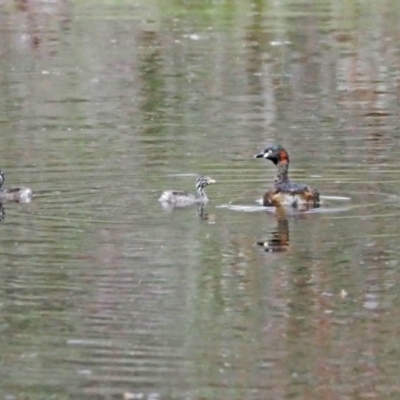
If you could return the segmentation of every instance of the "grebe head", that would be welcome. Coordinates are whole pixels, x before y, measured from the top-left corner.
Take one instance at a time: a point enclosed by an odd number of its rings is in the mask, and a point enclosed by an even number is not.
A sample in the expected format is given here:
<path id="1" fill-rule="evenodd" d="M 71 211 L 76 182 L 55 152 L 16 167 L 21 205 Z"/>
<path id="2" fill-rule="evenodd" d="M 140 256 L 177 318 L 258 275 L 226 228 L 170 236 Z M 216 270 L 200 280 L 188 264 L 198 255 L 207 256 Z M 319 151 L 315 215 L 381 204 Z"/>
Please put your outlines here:
<path id="1" fill-rule="evenodd" d="M 217 182 L 209 176 L 201 176 L 197 178 L 196 183 L 196 188 L 197 190 L 201 190 L 208 185 L 215 183 Z"/>
<path id="2" fill-rule="evenodd" d="M 287 152 L 281 145 L 275 144 L 265 148 L 261 153 L 255 155 L 254 158 L 264 158 L 272 161 L 275 165 L 282 164 L 289 164 L 289 156 Z"/>

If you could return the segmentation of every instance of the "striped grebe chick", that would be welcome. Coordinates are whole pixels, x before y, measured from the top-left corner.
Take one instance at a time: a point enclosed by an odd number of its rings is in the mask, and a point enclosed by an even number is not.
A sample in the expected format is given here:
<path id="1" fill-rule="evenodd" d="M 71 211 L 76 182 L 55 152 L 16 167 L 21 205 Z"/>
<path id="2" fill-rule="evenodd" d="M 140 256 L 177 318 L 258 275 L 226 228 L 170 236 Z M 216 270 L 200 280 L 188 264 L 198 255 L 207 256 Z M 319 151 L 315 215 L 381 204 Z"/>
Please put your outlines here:
<path id="1" fill-rule="evenodd" d="M 199 176 L 196 181 L 196 193 L 192 194 L 186 191 L 176 190 L 168 190 L 163 192 L 158 200 L 162 203 L 166 203 L 174 207 L 185 207 L 197 204 L 199 205 L 203 204 L 203 205 L 209 201 L 204 189 L 208 185 L 215 183 L 216 181 L 208 176 Z"/>

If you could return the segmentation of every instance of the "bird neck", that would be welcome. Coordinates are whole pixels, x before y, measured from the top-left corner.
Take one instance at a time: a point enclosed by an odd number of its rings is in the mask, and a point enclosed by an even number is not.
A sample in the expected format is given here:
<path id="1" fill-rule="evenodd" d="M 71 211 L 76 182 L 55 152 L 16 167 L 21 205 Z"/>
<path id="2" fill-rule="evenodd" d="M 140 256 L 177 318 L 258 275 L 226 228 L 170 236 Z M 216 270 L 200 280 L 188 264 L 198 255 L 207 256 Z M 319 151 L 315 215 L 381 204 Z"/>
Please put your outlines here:
<path id="1" fill-rule="evenodd" d="M 286 161 L 282 161 L 284 162 L 279 162 L 277 165 L 277 174 L 275 178 L 275 183 L 281 183 L 289 181 L 288 173 L 289 167 L 289 163 Z"/>
<path id="2" fill-rule="evenodd" d="M 197 186 L 196 195 L 198 197 L 206 197 L 204 190 L 204 187 L 203 186 L 199 186 L 198 188 Z"/>

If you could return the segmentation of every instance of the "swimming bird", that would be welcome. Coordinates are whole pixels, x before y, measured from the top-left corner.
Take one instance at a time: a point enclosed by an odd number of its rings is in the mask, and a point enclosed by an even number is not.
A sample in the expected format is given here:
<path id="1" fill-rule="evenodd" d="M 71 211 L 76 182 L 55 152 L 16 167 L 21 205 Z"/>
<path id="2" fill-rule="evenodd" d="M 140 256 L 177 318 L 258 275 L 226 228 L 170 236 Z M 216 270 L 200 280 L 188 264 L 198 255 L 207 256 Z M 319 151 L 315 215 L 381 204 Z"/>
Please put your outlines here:
<path id="1" fill-rule="evenodd" d="M 272 188 L 267 191 L 263 197 L 263 206 L 283 206 L 288 205 L 294 207 L 318 207 L 320 203 L 320 196 L 318 191 L 306 185 L 292 182 L 289 178 L 289 154 L 280 144 L 275 144 L 265 148 L 261 153 L 255 155 L 254 158 L 264 158 L 273 162 L 277 168 L 277 174 L 274 180 Z"/>
<path id="2" fill-rule="evenodd" d="M 215 183 L 216 181 L 208 176 L 199 176 L 196 181 L 196 193 L 192 194 L 186 191 L 178 190 L 167 190 L 162 193 L 159 199 L 160 202 L 170 206 L 171 207 L 185 207 L 197 204 L 198 205 L 202 205 L 206 204 L 209 200 L 204 190 L 204 188 L 208 185 Z"/>
<path id="3" fill-rule="evenodd" d="M 6 201 L 12 201 L 16 202 L 27 203 L 31 201 L 32 197 L 32 191 L 30 188 L 22 186 L 3 189 L 2 187 L 5 180 L 5 176 L 4 172 L 0 169 L 0 203 Z"/>

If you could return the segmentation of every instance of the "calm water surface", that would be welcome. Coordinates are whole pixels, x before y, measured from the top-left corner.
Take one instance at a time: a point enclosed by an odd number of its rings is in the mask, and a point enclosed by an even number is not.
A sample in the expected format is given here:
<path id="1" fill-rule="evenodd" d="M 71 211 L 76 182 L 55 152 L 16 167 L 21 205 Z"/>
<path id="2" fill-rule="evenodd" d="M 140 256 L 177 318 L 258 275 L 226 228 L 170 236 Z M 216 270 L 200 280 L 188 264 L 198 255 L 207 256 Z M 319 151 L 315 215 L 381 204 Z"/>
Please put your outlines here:
<path id="1" fill-rule="evenodd" d="M 17 399 L 398 399 L 400 395 L 399 295 L 400 175 L 399 86 L 400 78 L 399 25 L 400 3 L 389 1 L 277 1 L 207 2 L 147 1 L 127 2 L 7 1 L 0 2 L 0 99 L 1 165 L 8 185 L 24 184 L 33 188 L 36 196 L 31 204 L 5 204 L 5 218 L 0 224 L 0 399 Z M 259 208 L 256 203 L 276 174 L 272 164 L 252 156 L 270 143 L 282 143 L 290 152 L 292 178 L 318 188 L 324 197 L 322 207 L 315 213 L 275 214 Z M 207 174 L 218 181 L 206 190 L 212 202 L 207 206 L 207 218 L 200 219 L 196 209 L 164 211 L 157 200 L 163 189 L 193 190 L 196 174 Z M 274 251 L 269 253 L 256 243 L 268 241 Z"/>

